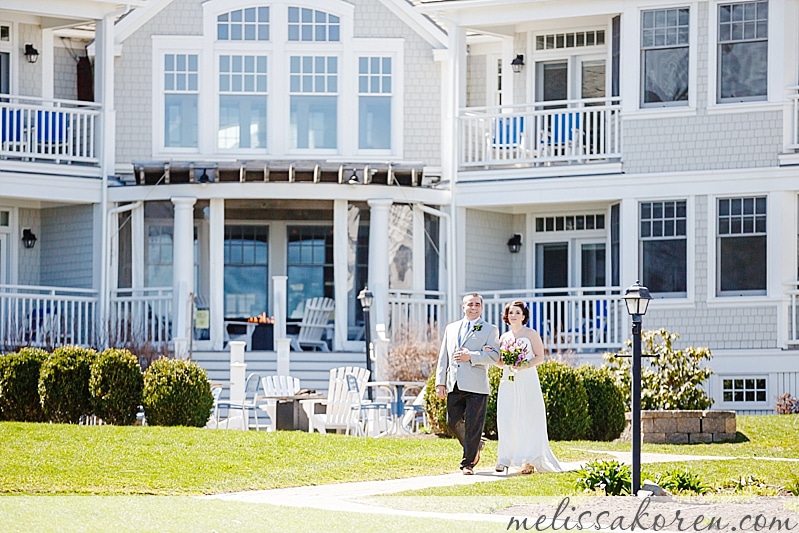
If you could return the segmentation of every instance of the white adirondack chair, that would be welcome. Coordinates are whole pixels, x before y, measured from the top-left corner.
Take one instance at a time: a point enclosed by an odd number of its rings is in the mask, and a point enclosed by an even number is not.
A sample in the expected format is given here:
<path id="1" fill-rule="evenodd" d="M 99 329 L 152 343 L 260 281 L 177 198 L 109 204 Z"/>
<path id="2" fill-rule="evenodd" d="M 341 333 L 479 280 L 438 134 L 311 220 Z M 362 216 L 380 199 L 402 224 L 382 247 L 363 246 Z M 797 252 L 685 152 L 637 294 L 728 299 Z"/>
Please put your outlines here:
<path id="1" fill-rule="evenodd" d="M 306 299 L 303 314 L 303 318 L 299 325 L 299 333 L 296 335 L 289 335 L 291 342 L 291 347 L 296 351 L 303 351 L 305 345 L 306 346 L 323 351 L 330 351 L 326 341 L 322 339 L 324 332 L 331 327 L 328 323 L 335 306 L 334 300 L 323 297 Z"/>
<path id="2" fill-rule="evenodd" d="M 363 428 L 360 421 L 361 407 L 363 400 L 363 393 L 370 374 L 367 369 L 360 367 L 338 367 L 330 370 L 328 393 L 325 413 L 313 414 L 314 422 L 314 428 L 321 433 L 325 433 L 329 430 L 336 430 L 343 429 L 347 435 L 351 430 L 362 436 Z M 357 387 L 353 391 L 351 378 L 349 388 L 347 375 L 353 376 Z"/>
<path id="3" fill-rule="evenodd" d="M 299 378 L 285 375 L 272 375 L 262 377 L 262 387 L 265 397 L 258 407 L 267 412 L 270 419 L 270 425 L 269 429 L 274 432 L 277 428 L 277 405 L 279 397 L 293 397 L 300 389 L 300 382 Z"/>

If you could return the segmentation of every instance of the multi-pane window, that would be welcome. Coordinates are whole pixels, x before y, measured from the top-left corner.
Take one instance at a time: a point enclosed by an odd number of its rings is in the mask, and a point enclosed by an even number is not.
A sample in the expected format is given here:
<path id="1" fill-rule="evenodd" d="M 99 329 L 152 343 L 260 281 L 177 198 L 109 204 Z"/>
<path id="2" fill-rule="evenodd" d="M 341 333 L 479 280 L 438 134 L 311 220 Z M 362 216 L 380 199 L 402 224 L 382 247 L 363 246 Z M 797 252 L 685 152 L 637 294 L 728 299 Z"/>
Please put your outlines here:
<path id="1" fill-rule="evenodd" d="M 224 252 L 224 318 L 245 318 L 258 315 L 268 311 L 267 289 L 269 281 L 268 272 L 268 227 L 257 225 L 227 225 L 225 229 Z"/>
<path id="2" fill-rule="evenodd" d="M 290 148 L 309 149 L 337 149 L 338 58 L 334 56 L 290 56 Z"/>
<path id="3" fill-rule="evenodd" d="M 689 67 L 689 8 L 675 8 L 646 11 L 642 12 L 641 42 L 642 54 L 642 104 L 649 104 L 688 101 Z"/>
<path id="4" fill-rule="evenodd" d="M 319 42 L 338 42 L 340 39 L 340 17 L 321 11 L 306 8 L 292 7 L 288 7 L 288 41 Z"/>
<path id="5" fill-rule="evenodd" d="M 768 48 L 768 1 L 755 1 L 723 4 L 719 5 L 718 20 L 718 67 L 719 71 L 718 92 L 719 101 L 763 100 L 767 94 Z"/>
<path id="6" fill-rule="evenodd" d="M 743 198 L 718 198 L 717 286 L 720 294 L 764 294 L 766 290 L 766 197 L 747 197 Z"/>
<path id="7" fill-rule="evenodd" d="M 219 116 L 218 147 L 222 149 L 251 148 L 264 148 L 266 144 L 267 92 L 267 56 L 220 55 L 219 60 Z"/>
<path id="8" fill-rule="evenodd" d="M 359 149 L 391 149 L 391 130 L 392 122 L 391 118 L 392 84 L 392 61 L 390 57 L 359 57 Z"/>
<path id="9" fill-rule="evenodd" d="M 333 297 L 333 226 L 288 226 L 288 258 L 287 262 L 288 304 L 287 314 L 289 318 L 302 318 L 305 303 L 306 299 L 317 297 Z"/>
<path id="10" fill-rule="evenodd" d="M 148 225 L 147 236 L 146 265 L 146 275 L 145 284 L 149 287 L 168 287 L 172 286 L 173 247 L 173 227 L 165 225 L 154 225 Z"/>
<path id="11" fill-rule="evenodd" d="M 640 204 L 641 279 L 651 292 L 665 295 L 686 296 L 687 287 L 687 272 L 686 201 L 671 201 L 645 202 Z"/>
<path id="12" fill-rule="evenodd" d="M 565 216 L 537 217 L 535 222 L 536 232 L 567 231 L 605 229 L 605 215 L 601 214 L 590 214 L 588 215 L 573 215 Z"/>
<path id="13" fill-rule="evenodd" d="M 166 147 L 198 147 L 198 95 L 199 91 L 198 76 L 198 54 L 165 54 L 164 60 L 165 124 L 164 143 Z"/>
<path id="14" fill-rule="evenodd" d="M 753 377 L 751 378 L 723 378 L 722 383 L 723 402 L 767 402 L 767 397 L 766 378 Z"/>
<path id="15" fill-rule="evenodd" d="M 217 39 L 221 41 L 267 41 L 270 39 L 269 14 L 269 7 L 261 6 L 241 9 L 218 15 L 217 20 Z"/>

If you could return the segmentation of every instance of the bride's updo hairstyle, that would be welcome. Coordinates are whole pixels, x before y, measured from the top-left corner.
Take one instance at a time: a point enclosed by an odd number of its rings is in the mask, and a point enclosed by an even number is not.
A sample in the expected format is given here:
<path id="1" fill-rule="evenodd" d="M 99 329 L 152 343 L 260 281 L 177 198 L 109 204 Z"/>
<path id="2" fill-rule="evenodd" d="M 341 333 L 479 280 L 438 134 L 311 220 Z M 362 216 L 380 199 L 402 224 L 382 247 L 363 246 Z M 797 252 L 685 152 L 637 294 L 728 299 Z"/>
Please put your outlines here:
<path id="1" fill-rule="evenodd" d="M 528 307 L 526 303 L 520 300 L 516 300 L 511 302 L 505 306 L 502 314 L 502 318 L 504 323 L 509 325 L 508 314 L 511 307 L 517 307 L 521 309 L 523 314 L 523 324 L 527 324 L 529 322 L 530 312 Z"/>

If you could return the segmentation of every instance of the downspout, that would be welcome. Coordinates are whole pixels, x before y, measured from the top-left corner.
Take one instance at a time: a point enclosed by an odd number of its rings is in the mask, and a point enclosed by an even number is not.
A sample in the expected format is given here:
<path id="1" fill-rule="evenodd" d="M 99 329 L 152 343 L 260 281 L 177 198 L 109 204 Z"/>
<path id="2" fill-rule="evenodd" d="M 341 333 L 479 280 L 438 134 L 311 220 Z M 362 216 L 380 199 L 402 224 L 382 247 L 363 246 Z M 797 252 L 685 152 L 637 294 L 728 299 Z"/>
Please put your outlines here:
<path id="1" fill-rule="evenodd" d="M 103 227 L 104 240 L 103 243 L 103 265 L 101 269 L 101 290 L 100 295 L 101 307 L 100 311 L 101 317 L 101 324 L 105 327 L 108 321 L 108 312 L 110 305 L 110 289 L 108 286 L 109 271 L 112 258 L 108 252 L 111 248 L 108 239 L 110 239 L 110 228 L 112 217 L 120 213 L 134 210 L 142 206 L 144 201 L 138 201 L 111 209 L 107 212 Z M 104 199 L 107 203 L 107 194 Z"/>
<path id="2" fill-rule="evenodd" d="M 425 213 L 445 219 L 448 225 L 449 242 L 447 244 L 447 264 L 448 268 L 447 283 L 447 308 L 448 322 L 453 320 L 453 314 L 455 309 L 459 309 L 457 302 L 455 271 L 454 230 L 453 218 L 449 213 L 435 209 L 420 203 L 415 205 L 419 210 Z M 453 214 L 454 212 L 454 202 L 453 204 Z"/>

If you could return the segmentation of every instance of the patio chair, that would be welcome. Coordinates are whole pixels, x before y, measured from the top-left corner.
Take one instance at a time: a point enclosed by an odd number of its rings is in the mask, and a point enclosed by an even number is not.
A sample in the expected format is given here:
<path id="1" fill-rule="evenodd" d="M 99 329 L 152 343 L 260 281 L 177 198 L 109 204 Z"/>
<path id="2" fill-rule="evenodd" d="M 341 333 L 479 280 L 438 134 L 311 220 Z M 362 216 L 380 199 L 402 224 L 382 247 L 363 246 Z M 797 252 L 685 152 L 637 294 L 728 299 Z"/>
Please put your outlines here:
<path id="1" fill-rule="evenodd" d="M 360 367 L 338 367 L 330 370 L 326 408 L 326 412 L 312 414 L 313 420 L 313 428 L 324 434 L 329 430 L 344 430 L 347 435 L 351 430 L 358 431 L 359 417 L 359 408 L 370 373 L 367 369 Z M 348 384 L 347 375 L 353 375 L 358 386 L 358 390 L 354 392 Z"/>
<path id="2" fill-rule="evenodd" d="M 299 333 L 296 335 L 289 335 L 291 348 L 297 351 L 303 351 L 305 347 L 310 347 L 315 350 L 318 349 L 326 352 L 330 351 L 327 341 L 322 338 L 326 330 L 332 327 L 328 323 L 335 306 L 334 300 L 323 297 L 307 299 L 304 308 L 302 321 L 299 324 Z"/>
<path id="3" fill-rule="evenodd" d="M 36 140 L 39 147 L 39 152 L 43 154 L 62 154 L 66 152 L 68 136 L 68 117 L 67 113 L 63 111 L 47 110 L 41 110 L 37 112 L 36 125 Z"/>
<path id="4" fill-rule="evenodd" d="M 563 113 L 556 113 L 544 120 L 546 129 L 539 134 L 540 145 L 539 150 L 543 157 L 565 157 L 577 155 L 582 155 L 582 135 L 579 112 L 565 112 Z"/>
<path id="5" fill-rule="evenodd" d="M 356 413 L 357 423 L 355 428 L 359 436 L 366 436 L 369 426 L 375 429 L 370 433 L 375 436 L 381 431 L 387 429 L 391 406 L 390 402 L 382 402 L 367 400 L 364 399 L 362 389 L 355 375 L 346 373 L 345 378 L 347 385 L 347 391 L 351 398 L 353 405 L 349 408 Z"/>
<path id="6" fill-rule="evenodd" d="M 22 110 L 15 110 L 3 108 L 0 111 L 0 149 L 15 152 L 23 152 L 27 151 L 27 144 L 24 138 Z"/>
<path id="7" fill-rule="evenodd" d="M 275 431 L 277 428 L 277 406 L 279 397 L 293 397 L 300 389 L 300 379 L 295 377 L 284 375 L 273 375 L 262 377 L 262 389 L 265 397 L 257 406 L 266 412 L 270 419 L 270 430 Z"/>
<path id="8" fill-rule="evenodd" d="M 221 400 L 217 402 L 217 410 L 227 409 L 228 418 L 225 421 L 225 428 L 230 430 L 230 421 L 238 419 L 240 417 L 231 417 L 231 411 L 239 411 L 241 414 L 241 429 L 262 429 L 258 417 L 257 403 L 261 386 L 261 376 L 256 373 L 252 373 L 247 376 L 245 386 L 244 399 L 241 401 Z M 251 414 L 254 419 L 254 424 L 250 424 Z M 219 421 L 219 414 L 216 419 Z"/>
<path id="9" fill-rule="evenodd" d="M 489 158 L 493 160 L 516 159 L 520 157 L 524 157 L 525 151 L 525 146 L 524 117 L 512 116 L 495 118 L 492 130 L 487 136 L 487 151 Z"/>

